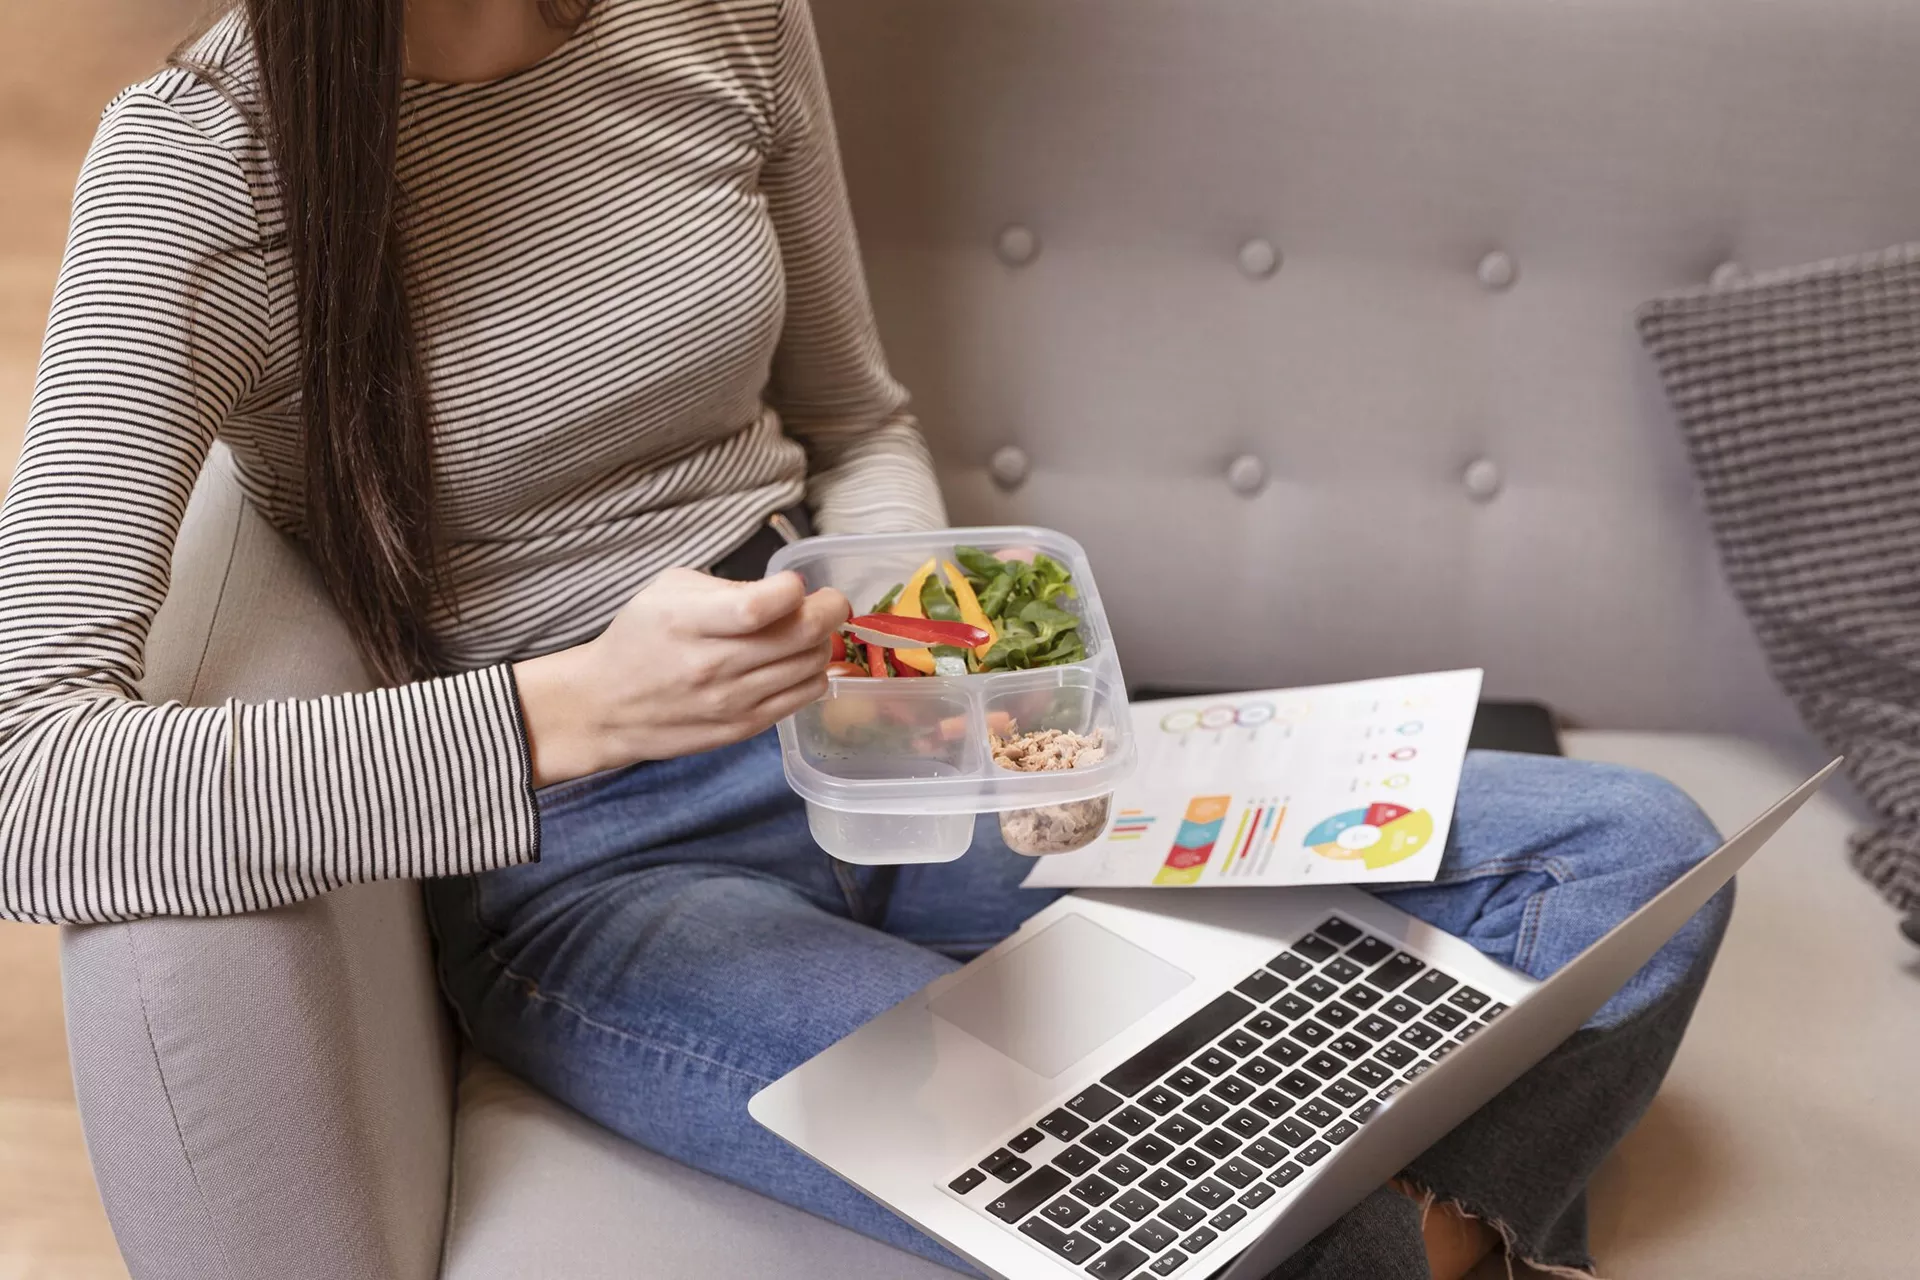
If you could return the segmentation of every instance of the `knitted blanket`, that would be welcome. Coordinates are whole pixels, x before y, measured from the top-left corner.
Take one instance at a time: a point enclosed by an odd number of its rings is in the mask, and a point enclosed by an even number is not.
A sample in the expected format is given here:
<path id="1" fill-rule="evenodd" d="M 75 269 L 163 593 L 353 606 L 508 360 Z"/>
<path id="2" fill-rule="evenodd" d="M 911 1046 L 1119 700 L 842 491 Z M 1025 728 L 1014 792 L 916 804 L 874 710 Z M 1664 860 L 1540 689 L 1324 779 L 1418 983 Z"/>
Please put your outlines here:
<path id="1" fill-rule="evenodd" d="M 1920 244 L 1805 266 L 1663 297 L 1642 308 L 1638 323 L 1683 430 L 1730 585 L 1753 626 L 1776 677 L 1813 733 L 1847 759 L 1846 769 L 1881 824 L 1853 841 L 1853 865 L 1893 903 L 1906 911 L 1920 907 Z"/>

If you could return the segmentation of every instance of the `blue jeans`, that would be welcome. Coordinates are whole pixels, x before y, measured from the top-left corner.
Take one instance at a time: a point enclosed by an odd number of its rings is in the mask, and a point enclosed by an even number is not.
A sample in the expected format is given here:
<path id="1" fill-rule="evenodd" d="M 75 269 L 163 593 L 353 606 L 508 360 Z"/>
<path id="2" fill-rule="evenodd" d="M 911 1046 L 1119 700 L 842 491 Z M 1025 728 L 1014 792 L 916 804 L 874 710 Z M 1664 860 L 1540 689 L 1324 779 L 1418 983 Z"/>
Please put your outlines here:
<path id="1" fill-rule="evenodd" d="M 946 1249 L 751 1121 L 746 1102 L 754 1092 L 1004 936 L 1057 895 L 1018 888 L 1031 863 L 1005 849 L 988 820 L 968 856 L 951 863 L 880 869 L 837 864 L 811 842 L 802 807 L 786 787 L 771 735 L 718 752 L 629 768 L 543 790 L 541 862 L 427 886 L 443 985 L 472 1041 L 502 1065 L 598 1122 L 658 1152 L 915 1253 L 964 1268 Z M 1379 895 L 1536 978 L 1549 975 L 1716 846 L 1716 832 L 1684 794 L 1643 772 L 1555 758 L 1478 753 L 1469 756 L 1439 880 Z M 1498 1223 L 1520 1255 L 1556 1265 L 1588 1267 L 1582 1190 L 1587 1174 L 1644 1109 L 1672 1057 L 1731 906 L 1728 892 L 1700 913 L 1576 1038 L 1512 1089 L 1432 1151 L 1440 1166 L 1411 1165 L 1408 1177 Z M 1394 1196 L 1367 1202 L 1286 1268 L 1287 1275 L 1425 1274 L 1413 1202 Z"/>

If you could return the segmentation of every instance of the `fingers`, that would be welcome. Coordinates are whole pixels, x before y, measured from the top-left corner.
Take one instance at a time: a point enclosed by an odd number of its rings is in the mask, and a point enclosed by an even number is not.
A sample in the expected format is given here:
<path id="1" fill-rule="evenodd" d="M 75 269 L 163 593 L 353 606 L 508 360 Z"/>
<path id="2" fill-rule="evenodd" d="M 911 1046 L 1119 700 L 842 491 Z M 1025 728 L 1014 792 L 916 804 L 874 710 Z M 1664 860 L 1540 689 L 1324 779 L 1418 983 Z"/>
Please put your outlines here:
<path id="1" fill-rule="evenodd" d="M 697 574 L 698 582 L 676 580 L 674 585 L 685 594 L 680 604 L 685 622 L 696 634 L 723 638 L 755 636 L 801 611 L 807 600 L 805 585 L 796 573 L 786 572 L 757 582 L 733 583 Z"/>
<path id="2" fill-rule="evenodd" d="M 796 686 L 810 682 L 816 677 L 823 681 L 826 677 L 827 653 L 824 645 L 807 649 L 746 672 L 738 678 L 741 703 L 746 706 L 755 706 Z M 823 683 L 819 688 L 823 694 L 826 688 Z"/>
<path id="3" fill-rule="evenodd" d="M 823 668 L 828 660 L 827 647 L 830 638 L 850 617 L 846 598 L 837 591 L 824 590 L 804 598 L 799 608 L 753 635 L 722 641 L 730 649 L 721 667 L 726 673 L 739 674 L 775 664 L 795 655 L 809 655 L 816 665 Z"/>

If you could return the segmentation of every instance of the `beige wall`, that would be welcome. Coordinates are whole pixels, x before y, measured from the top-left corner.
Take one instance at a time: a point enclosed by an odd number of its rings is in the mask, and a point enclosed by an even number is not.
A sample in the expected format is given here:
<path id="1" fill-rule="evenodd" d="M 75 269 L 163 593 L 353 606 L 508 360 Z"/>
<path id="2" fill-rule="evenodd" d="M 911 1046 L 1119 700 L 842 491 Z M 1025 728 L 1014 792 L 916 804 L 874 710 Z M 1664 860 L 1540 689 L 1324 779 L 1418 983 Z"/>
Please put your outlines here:
<path id="1" fill-rule="evenodd" d="M 201 0 L 0 0 L 0 481 L 13 471 L 30 398 L 34 368 L 60 256 L 72 187 L 99 111 L 118 88 L 147 74 L 201 12 Z M 91 1180 L 68 1075 L 59 999 L 56 930 L 0 923 L 0 1280 L 91 1280 L 125 1276 Z"/>

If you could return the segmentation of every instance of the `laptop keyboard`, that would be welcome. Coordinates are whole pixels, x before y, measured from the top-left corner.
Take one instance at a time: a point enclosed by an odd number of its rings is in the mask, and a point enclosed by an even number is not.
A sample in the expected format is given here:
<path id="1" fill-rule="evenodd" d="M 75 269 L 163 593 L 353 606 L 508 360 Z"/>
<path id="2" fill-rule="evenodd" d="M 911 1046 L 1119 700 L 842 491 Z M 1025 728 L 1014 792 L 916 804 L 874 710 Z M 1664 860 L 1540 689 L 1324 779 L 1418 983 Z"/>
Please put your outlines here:
<path id="1" fill-rule="evenodd" d="M 1357 1132 L 1386 1100 L 1506 1010 L 1506 1006 L 1341 916 L 1334 915 L 1226 992 L 1099 1079 L 1013 1132 L 946 1185 L 962 1201 L 1062 1262 L 1098 1280 L 1174 1275 L 1217 1240 L 1255 1229 L 1293 1183 Z"/>

